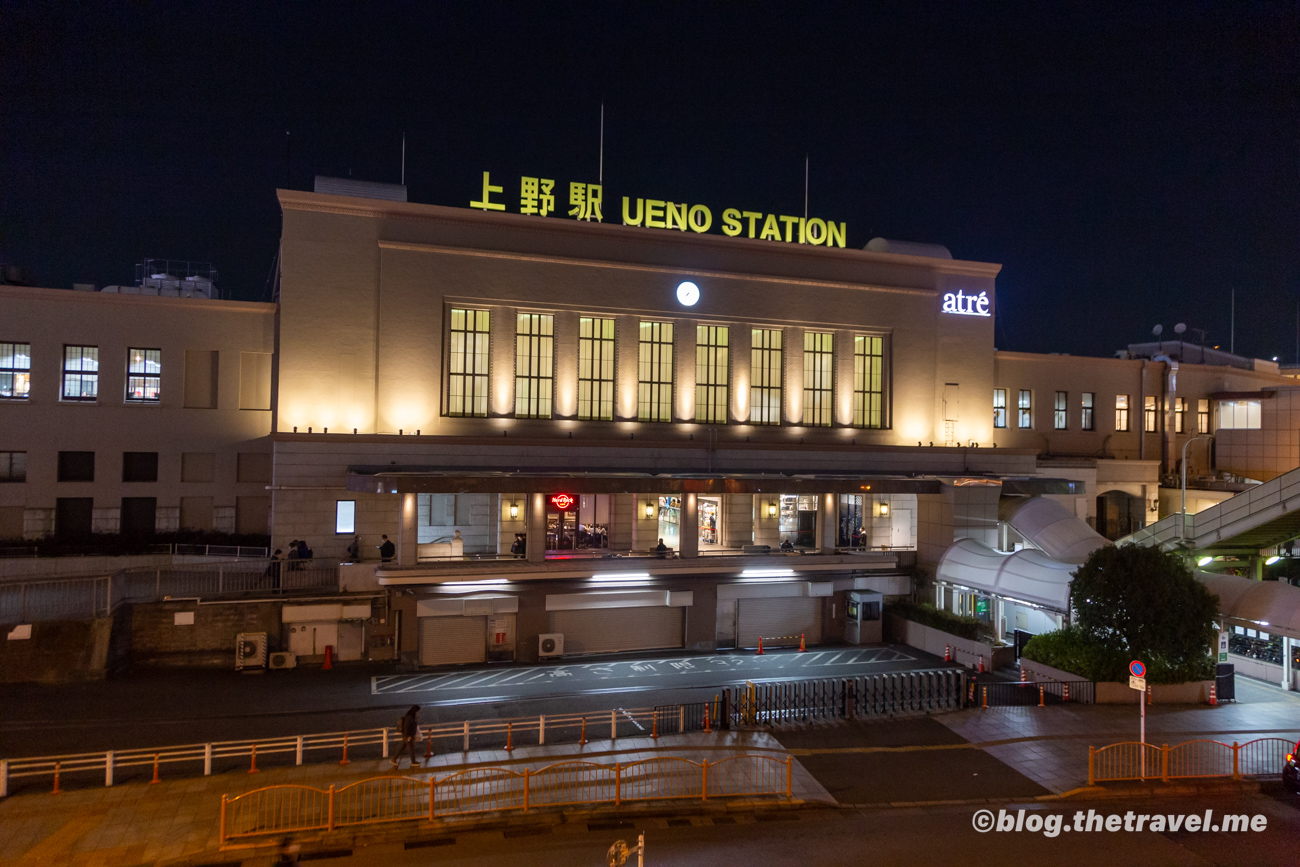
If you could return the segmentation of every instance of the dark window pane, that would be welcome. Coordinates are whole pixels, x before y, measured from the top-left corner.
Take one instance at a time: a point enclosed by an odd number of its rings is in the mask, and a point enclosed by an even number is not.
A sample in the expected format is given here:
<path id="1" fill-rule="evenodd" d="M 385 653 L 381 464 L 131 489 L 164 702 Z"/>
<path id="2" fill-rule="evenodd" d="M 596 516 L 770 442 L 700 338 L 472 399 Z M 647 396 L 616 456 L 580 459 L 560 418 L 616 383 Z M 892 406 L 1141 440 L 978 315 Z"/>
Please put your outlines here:
<path id="1" fill-rule="evenodd" d="M 158 475 L 158 452 L 124 452 L 122 482 L 156 482 Z"/>
<path id="2" fill-rule="evenodd" d="M 57 477 L 59 482 L 90 482 L 94 481 L 95 452 L 91 451 L 60 451 L 58 455 L 58 473 Z"/>

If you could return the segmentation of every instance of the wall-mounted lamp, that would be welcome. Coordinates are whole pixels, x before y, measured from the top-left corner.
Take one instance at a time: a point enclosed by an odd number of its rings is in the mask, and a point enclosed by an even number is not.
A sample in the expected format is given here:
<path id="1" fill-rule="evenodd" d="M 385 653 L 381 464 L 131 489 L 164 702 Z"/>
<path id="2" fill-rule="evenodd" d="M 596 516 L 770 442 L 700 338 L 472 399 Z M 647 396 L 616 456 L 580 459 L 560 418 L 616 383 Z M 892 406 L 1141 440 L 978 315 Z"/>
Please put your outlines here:
<path id="1" fill-rule="evenodd" d="M 774 517 L 777 515 L 778 505 L 774 502 L 768 502 L 768 517 Z"/>
<path id="2" fill-rule="evenodd" d="M 880 507 L 880 514 L 882 517 L 886 517 L 889 515 L 889 511 L 890 507 L 888 503 L 881 502 Z"/>
<path id="3" fill-rule="evenodd" d="M 509 506 L 509 515 L 511 519 L 517 519 L 518 515 L 519 508 L 517 503 L 513 502 Z"/>
<path id="4" fill-rule="evenodd" d="M 655 517 L 655 507 L 653 501 L 647 501 L 645 505 L 645 516 L 647 519 Z"/>

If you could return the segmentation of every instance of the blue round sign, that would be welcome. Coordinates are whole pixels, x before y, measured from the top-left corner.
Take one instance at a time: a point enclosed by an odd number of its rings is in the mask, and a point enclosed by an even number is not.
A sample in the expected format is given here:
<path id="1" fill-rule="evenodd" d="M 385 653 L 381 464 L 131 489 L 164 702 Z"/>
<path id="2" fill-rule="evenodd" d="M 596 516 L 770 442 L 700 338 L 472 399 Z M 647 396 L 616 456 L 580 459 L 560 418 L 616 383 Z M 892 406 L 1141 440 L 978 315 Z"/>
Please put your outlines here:
<path id="1" fill-rule="evenodd" d="M 1135 660 L 1130 663 L 1129 669 L 1132 675 L 1140 678 L 1145 676 L 1145 672 L 1146 670 L 1144 664 L 1140 661 Z"/>

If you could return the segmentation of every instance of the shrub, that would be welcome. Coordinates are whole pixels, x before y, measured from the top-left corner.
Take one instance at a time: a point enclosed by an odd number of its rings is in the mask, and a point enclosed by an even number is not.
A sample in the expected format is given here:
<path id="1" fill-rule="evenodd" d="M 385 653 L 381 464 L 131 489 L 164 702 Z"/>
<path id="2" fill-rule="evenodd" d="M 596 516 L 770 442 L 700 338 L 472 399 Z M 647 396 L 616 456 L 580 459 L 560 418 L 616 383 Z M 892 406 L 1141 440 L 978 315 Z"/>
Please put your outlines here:
<path id="1" fill-rule="evenodd" d="M 991 626 L 976 618 L 958 615 L 939 609 L 928 603 L 916 603 L 908 601 L 899 601 L 886 605 L 885 614 L 894 614 L 907 620 L 923 625 L 969 640 L 992 644 L 998 643 Z"/>

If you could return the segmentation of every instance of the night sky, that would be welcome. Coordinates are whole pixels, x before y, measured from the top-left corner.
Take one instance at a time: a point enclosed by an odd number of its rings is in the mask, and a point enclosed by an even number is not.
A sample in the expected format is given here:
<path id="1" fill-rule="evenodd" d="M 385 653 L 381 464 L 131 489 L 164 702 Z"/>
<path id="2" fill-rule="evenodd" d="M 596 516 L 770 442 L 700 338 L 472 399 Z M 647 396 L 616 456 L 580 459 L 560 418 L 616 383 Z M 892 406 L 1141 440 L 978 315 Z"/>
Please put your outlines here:
<path id="1" fill-rule="evenodd" d="M 144 256 L 211 261 L 230 297 L 267 301 L 281 222 L 274 188 L 310 189 L 315 174 L 398 182 L 403 133 L 411 201 L 464 207 L 479 194 L 484 169 L 516 196 L 520 175 L 596 182 L 600 102 L 605 102 L 605 220 L 619 223 L 621 195 L 707 204 L 718 227 L 723 207 L 802 215 L 805 155 L 810 156 L 810 215 L 847 222 L 849 247 L 861 247 L 873 236 L 947 244 L 956 257 L 1000 263 L 998 348 L 1104 355 L 1182 320 L 1228 349 L 1230 289 L 1237 290 L 1236 350 L 1242 354 L 1295 359 L 1300 269 L 1300 3 L 826 3 L 234 4 L 33 4 L 0 2 L 0 261 L 25 268 L 35 286 L 129 283 Z"/>

